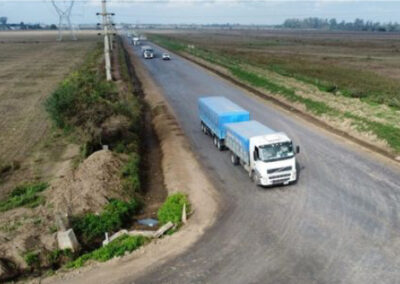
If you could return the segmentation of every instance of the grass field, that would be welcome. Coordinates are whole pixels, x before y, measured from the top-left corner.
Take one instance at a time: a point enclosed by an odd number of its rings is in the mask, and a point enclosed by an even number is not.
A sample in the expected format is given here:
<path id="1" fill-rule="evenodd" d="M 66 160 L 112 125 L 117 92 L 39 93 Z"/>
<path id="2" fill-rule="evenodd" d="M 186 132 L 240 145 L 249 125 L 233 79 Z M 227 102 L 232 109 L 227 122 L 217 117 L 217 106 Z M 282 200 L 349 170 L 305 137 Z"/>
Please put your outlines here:
<path id="1" fill-rule="evenodd" d="M 224 68 L 227 72 L 240 80 L 253 86 L 281 96 L 286 100 L 299 105 L 314 115 L 345 131 L 351 131 L 354 135 L 363 134 L 364 138 L 393 152 L 400 153 L 400 40 L 397 35 L 374 33 L 347 33 L 304 31 L 214 31 L 170 32 L 148 34 L 152 40 L 174 51 L 183 52 Z"/>

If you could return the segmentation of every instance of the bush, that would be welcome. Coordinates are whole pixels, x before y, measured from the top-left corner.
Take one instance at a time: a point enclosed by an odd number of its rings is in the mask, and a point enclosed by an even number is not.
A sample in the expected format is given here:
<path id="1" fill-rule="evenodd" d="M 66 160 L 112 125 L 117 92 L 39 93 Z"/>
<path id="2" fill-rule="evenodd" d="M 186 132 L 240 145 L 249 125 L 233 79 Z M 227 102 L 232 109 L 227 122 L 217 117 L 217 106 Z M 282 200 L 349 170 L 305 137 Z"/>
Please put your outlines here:
<path id="1" fill-rule="evenodd" d="M 102 54 L 100 46 L 91 54 L 80 69 L 68 76 L 53 93 L 50 97 L 47 98 L 44 104 L 46 110 L 57 127 L 65 129 L 74 126 L 79 126 L 87 124 L 93 120 L 101 120 L 104 110 L 106 110 L 110 113 L 112 112 L 109 108 L 109 104 L 117 100 L 118 96 L 115 85 L 111 82 L 106 81 L 104 75 L 98 71 L 99 66 L 98 61 Z"/>
<path id="2" fill-rule="evenodd" d="M 27 265 L 32 268 L 36 268 L 40 266 L 40 262 L 39 253 L 37 252 L 28 252 L 24 255 L 24 259 Z"/>
<path id="3" fill-rule="evenodd" d="M 104 233 L 109 232 L 114 232 L 121 228 L 139 208 L 139 203 L 135 200 L 128 202 L 117 200 L 111 200 L 109 204 L 106 205 L 104 210 L 99 216 L 92 213 L 89 213 L 81 217 L 75 217 L 72 221 L 72 225 L 74 230 L 83 243 L 88 245 L 94 243 L 103 237 Z"/>
<path id="4" fill-rule="evenodd" d="M 65 263 L 72 260 L 74 257 L 74 253 L 69 249 L 64 250 L 56 249 L 57 250 L 50 251 L 47 256 L 47 258 L 48 262 L 51 267 L 56 269 L 59 268 L 62 263 Z"/>
<path id="5" fill-rule="evenodd" d="M 18 207 L 24 206 L 32 208 L 38 206 L 44 202 L 44 197 L 36 194 L 44 190 L 48 187 L 48 183 L 36 183 L 23 185 L 18 186 L 11 192 L 6 200 L 0 201 L 0 212 L 2 212 Z"/>
<path id="6" fill-rule="evenodd" d="M 184 194 L 180 193 L 176 193 L 174 194 L 169 196 L 167 199 L 158 211 L 157 215 L 160 222 L 162 224 L 168 223 L 170 221 L 175 224 L 180 224 L 182 217 L 182 215 L 183 205 L 186 204 L 186 213 L 190 212 L 190 206 L 189 202 L 187 198 Z"/>
<path id="7" fill-rule="evenodd" d="M 124 165 L 122 169 L 122 176 L 125 181 L 126 189 L 130 192 L 135 193 L 140 191 L 140 185 L 141 187 L 139 174 L 140 172 L 140 156 L 135 153 L 131 155 L 130 159 L 127 164 Z"/>
<path id="8" fill-rule="evenodd" d="M 114 257 L 123 256 L 127 252 L 131 252 L 136 249 L 145 244 L 149 240 L 145 237 L 141 236 L 132 236 L 124 235 L 114 240 L 107 245 L 91 252 L 83 255 L 74 261 L 67 263 L 66 268 L 77 268 L 83 266 L 86 262 L 90 260 L 94 260 L 104 262 Z"/>

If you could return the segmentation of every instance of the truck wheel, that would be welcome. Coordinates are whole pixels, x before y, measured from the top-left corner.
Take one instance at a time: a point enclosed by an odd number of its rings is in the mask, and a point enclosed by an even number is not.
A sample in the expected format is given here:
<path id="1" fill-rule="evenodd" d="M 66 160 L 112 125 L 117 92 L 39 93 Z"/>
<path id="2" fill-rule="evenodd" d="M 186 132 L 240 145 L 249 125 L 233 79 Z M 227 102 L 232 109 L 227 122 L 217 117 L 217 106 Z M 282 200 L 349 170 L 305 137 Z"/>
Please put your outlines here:
<path id="1" fill-rule="evenodd" d="M 215 135 L 213 138 L 213 142 L 216 147 L 217 147 L 218 141 L 218 139 Z"/>
<path id="2" fill-rule="evenodd" d="M 219 151 L 222 151 L 223 149 L 223 145 L 222 145 L 220 140 L 218 138 L 217 140 L 217 145 L 216 145 Z"/>
<path id="3" fill-rule="evenodd" d="M 231 153 L 231 161 L 234 166 L 235 164 L 235 166 L 239 164 L 239 158 L 233 153 Z"/>
<path id="4" fill-rule="evenodd" d="M 201 124 L 201 129 L 203 133 L 206 133 L 205 126 L 202 122 Z"/>

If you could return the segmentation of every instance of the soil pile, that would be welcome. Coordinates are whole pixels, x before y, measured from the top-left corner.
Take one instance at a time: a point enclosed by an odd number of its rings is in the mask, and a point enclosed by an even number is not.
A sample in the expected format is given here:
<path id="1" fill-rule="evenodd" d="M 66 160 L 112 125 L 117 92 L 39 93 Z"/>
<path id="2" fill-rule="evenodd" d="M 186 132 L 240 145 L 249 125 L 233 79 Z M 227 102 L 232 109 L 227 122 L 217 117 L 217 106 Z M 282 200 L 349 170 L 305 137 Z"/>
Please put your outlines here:
<path id="1" fill-rule="evenodd" d="M 63 178 L 53 184 L 48 192 L 48 201 L 54 205 L 55 211 L 66 213 L 70 215 L 77 215 L 88 212 L 100 212 L 110 199 L 128 200 L 128 196 L 124 192 L 122 184 L 120 180 L 120 174 L 122 163 L 121 159 L 110 151 L 106 150 L 102 150 L 94 153 L 90 156 L 80 165 L 76 171 L 71 171 Z"/>
<path id="2" fill-rule="evenodd" d="M 28 268 L 25 257 L 28 252 L 40 252 L 40 264 L 46 265 L 46 255 L 57 248 L 56 235 L 55 216 L 58 212 L 71 215 L 77 215 L 89 212 L 100 212 L 110 199 L 115 198 L 123 200 L 129 200 L 129 196 L 125 193 L 120 179 L 123 160 L 109 150 L 101 150 L 92 154 L 74 170 L 71 166 L 64 168 L 60 178 L 54 181 L 46 190 L 41 193 L 45 198 L 46 202 L 38 207 L 32 208 L 20 207 L 0 213 L 0 282 L 15 275 L 21 270 Z"/>

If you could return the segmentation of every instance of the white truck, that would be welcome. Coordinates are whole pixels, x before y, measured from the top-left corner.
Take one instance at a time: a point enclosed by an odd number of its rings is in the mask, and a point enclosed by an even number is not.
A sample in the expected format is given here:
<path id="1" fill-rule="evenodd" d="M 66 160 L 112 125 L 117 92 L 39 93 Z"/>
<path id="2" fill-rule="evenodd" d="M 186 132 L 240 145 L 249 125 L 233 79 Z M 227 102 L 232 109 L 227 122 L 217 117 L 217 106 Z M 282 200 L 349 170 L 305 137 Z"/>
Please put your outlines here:
<path id="1" fill-rule="evenodd" d="M 143 56 L 146 59 L 150 59 L 154 58 L 154 51 L 152 47 L 147 45 L 143 46 L 141 48 Z"/>
<path id="2" fill-rule="evenodd" d="M 295 147 L 287 135 L 281 132 L 277 132 L 258 122 L 253 120 L 231 123 L 225 124 L 226 133 L 225 146 L 231 151 L 231 160 L 234 165 L 241 164 L 248 173 L 251 179 L 258 185 L 263 186 L 267 186 L 279 184 L 287 184 L 295 182 L 297 178 L 296 160 L 295 155 L 300 152 L 300 146 Z"/>

